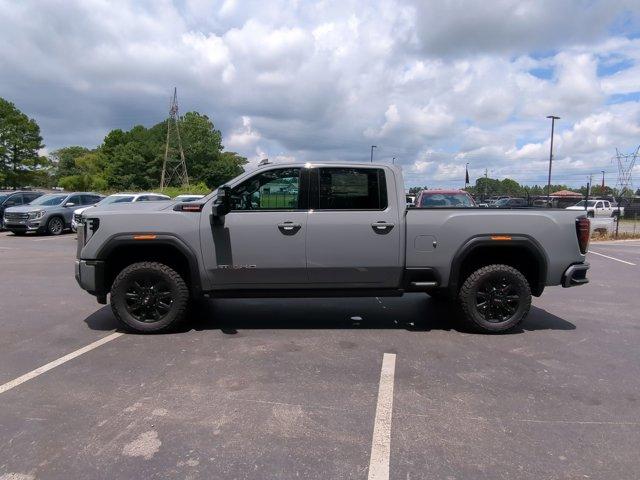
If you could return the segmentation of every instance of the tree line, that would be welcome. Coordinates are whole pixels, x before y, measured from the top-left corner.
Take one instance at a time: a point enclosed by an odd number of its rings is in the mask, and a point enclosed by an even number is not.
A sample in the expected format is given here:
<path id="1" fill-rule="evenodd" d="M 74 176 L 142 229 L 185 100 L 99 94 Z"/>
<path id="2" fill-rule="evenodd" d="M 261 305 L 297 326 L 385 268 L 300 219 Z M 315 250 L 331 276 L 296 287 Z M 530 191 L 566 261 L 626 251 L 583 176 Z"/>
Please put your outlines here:
<path id="1" fill-rule="evenodd" d="M 545 196 L 547 193 L 547 185 L 535 185 L 531 186 L 523 185 L 514 180 L 509 178 L 502 179 L 496 179 L 485 177 L 481 177 L 476 180 L 475 184 L 465 188 L 466 191 L 476 198 L 480 198 L 500 196 L 521 197 L 523 198 Z M 614 197 L 618 198 L 619 192 L 617 189 L 597 184 L 591 187 L 589 195 L 593 197 L 599 196 Z M 587 185 L 583 185 L 578 188 L 571 188 L 563 184 L 553 184 L 549 187 L 551 195 L 555 192 L 563 190 L 574 191 L 583 195 L 587 194 Z M 425 187 L 411 187 L 408 192 L 415 195 L 424 189 L 429 189 L 426 185 Z M 640 196 L 640 188 L 635 194 Z M 624 192 L 627 194 L 633 193 L 631 192 Z"/>
<path id="2" fill-rule="evenodd" d="M 11 102 L 0 98 L 0 187 L 8 188 L 35 187 L 61 187 L 67 190 L 118 191 L 155 190 L 159 187 L 167 137 L 167 122 L 163 121 L 149 128 L 138 125 L 127 131 L 116 129 L 109 132 L 98 147 L 92 149 L 81 146 L 69 146 L 57 149 L 47 156 L 41 156 L 38 152 L 44 147 L 38 124 L 23 113 Z M 177 119 L 192 192 L 205 193 L 243 172 L 247 159 L 236 153 L 224 150 L 221 133 L 207 116 L 194 111 L 186 114 Z M 171 141 L 168 155 L 176 157 L 179 153 Z"/>

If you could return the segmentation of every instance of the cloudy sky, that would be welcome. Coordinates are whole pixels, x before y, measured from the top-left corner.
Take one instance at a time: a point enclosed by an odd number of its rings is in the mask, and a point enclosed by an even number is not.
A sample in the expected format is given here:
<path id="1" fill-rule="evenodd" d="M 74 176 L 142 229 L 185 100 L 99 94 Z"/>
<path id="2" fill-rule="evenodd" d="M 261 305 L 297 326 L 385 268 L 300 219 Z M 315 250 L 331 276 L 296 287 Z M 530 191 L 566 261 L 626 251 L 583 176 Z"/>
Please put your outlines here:
<path id="1" fill-rule="evenodd" d="M 640 143 L 640 4 L 639 0 L 424 1 L 182 0 L 106 1 L 100 0 L 28 1 L 0 0 L 0 94 L 39 122 L 48 151 L 67 145 L 98 146 L 109 129 L 155 124 L 166 116 L 172 87 L 177 85 L 181 112 L 193 110 L 208 114 L 223 133 L 225 148 L 242 153 L 254 162 L 262 158 L 303 161 L 369 161 L 370 145 L 376 144 L 375 160 L 389 162 L 394 156 L 403 165 L 408 185 L 459 186 L 463 180 L 465 164 L 469 162 L 472 181 L 487 168 L 493 177 L 512 177 L 525 184 L 546 183 L 550 126 L 547 115 L 558 115 L 553 182 L 583 185 L 589 173 L 607 172 L 607 183 L 615 184 L 617 166 L 610 161 L 616 150 L 633 151 Z M 634 176 L 636 188 L 640 182 L 640 165 Z"/>

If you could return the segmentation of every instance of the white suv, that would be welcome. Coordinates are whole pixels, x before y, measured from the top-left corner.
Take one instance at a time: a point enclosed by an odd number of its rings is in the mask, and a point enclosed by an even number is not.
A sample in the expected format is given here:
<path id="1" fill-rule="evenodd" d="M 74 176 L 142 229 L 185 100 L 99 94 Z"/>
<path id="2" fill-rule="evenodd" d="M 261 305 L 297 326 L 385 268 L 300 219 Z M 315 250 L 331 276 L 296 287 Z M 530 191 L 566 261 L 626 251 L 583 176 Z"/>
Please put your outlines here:
<path id="1" fill-rule="evenodd" d="M 171 200 L 170 196 L 154 193 L 145 192 L 141 193 L 121 193 L 113 194 L 101 200 L 101 201 L 94 205 L 77 209 L 73 212 L 73 216 L 71 224 L 71 228 L 75 233 L 77 231 L 78 223 L 80 223 L 83 212 L 90 208 L 116 203 L 128 203 L 146 201 L 160 201 Z"/>

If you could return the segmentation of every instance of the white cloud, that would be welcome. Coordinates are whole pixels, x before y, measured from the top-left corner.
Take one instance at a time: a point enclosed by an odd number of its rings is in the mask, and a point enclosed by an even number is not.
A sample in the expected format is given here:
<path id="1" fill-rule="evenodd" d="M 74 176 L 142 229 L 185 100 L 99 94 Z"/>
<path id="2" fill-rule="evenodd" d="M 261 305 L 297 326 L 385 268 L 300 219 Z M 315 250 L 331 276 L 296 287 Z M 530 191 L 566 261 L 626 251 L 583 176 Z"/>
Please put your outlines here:
<path id="1" fill-rule="evenodd" d="M 0 32 L 0 68 L 3 73 L 2 94 L 39 121 L 49 150 L 67 144 L 97 145 L 110 129 L 157 123 L 166 115 L 167 99 L 174 85 L 178 86 L 181 111 L 196 110 L 209 115 L 223 132 L 223 144 L 256 162 L 262 158 L 308 160 L 368 160 L 370 144 L 377 144 L 376 159 L 404 163 L 409 183 L 456 182 L 468 161 L 473 176 L 481 175 L 486 167 L 496 175 L 544 179 L 548 154 L 549 114 L 559 115 L 556 157 L 558 176 L 567 179 L 603 169 L 612 170 L 610 160 L 615 148 L 630 149 L 638 142 L 640 49 L 637 2 L 623 0 L 566 2 L 498 0 L 489 8 L 478 2 L 327 0 L 319 3 L 296 0 L 236 0 L 122 1 L 117 8 L 103 0 L 71 0 L 62 4 L 0 0 L 5 21 Z"/>

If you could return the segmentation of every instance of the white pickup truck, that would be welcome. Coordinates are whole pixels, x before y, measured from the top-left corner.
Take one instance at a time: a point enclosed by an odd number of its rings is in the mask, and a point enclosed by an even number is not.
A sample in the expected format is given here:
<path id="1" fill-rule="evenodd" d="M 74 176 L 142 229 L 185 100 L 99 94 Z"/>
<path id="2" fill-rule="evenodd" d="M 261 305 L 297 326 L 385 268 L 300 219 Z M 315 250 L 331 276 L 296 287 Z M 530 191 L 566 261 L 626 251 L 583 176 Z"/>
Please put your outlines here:
<path id="1" fill-rule="evenodd" d="M 617 204 L 613 204 L 607 200 L 595 199 L 595 200 L 586 200 L 586 210 L 585 207 L 585 200 L 579 201 L 576 205 L 565 208 L 568 210 L 579 211 L 586 211 L 588 217 L 592 218 L 599 217 L 613 217 L 618 216 L 618 212 L 622 218 L 624 215 L 624 207 L 621 207 L 619 212 Z"/>

